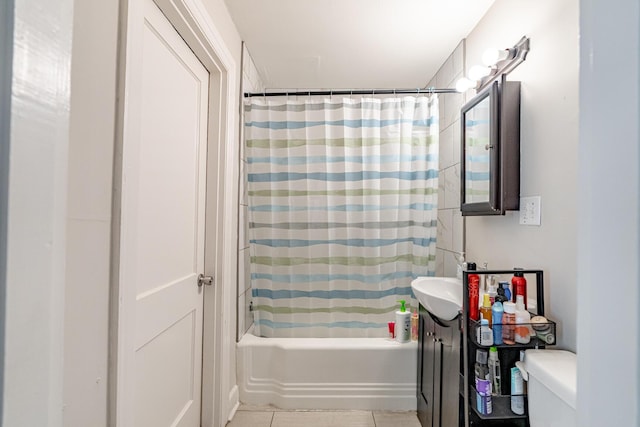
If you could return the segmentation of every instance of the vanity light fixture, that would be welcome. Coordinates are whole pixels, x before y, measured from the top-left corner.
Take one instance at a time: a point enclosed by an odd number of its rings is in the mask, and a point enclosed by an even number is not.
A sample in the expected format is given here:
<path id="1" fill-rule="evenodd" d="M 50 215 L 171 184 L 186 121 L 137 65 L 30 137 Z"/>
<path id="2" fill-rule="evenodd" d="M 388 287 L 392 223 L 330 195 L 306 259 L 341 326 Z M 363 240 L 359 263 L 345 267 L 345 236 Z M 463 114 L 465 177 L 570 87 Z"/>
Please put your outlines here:
<path id="1" fill-rule="evenodd" d="M 486 66 L 491 67 L 495 66 L 499 62 L 507 59 L 511 57 L 514 52 L 512 49 L 506 49 L 488 48 L 484 53 L 482 57 L 482 61 Z"/>
<path id="2" fill-rule="evenodd" d="M 475 88 L 477 85 L 477 81 L 464 77 L 463 77 L 459 79 L 458 80 L 455 87 L 457 92 L 463 93 L 470 89 Z"/>
<path id="3" fill-rule="evenodd" d="M 467 77 L 463 77 L 456 82 L 456 90 L 459 92 L 465 92 L 470 89 L 475 88 L 477 93 L 499 76 L 510 72 L 526 59 L 526 56 L 529 51 L 529 39 L 525 35 L 513 47 L 506 49 L 491 48 L 486 50 L 482 57 L 483 62 L 486 66 L 478 65 L 473 65 L 469 70 Z"/>
<path id="4" fill-rule="evenodd" d="M 488 67 L 480 65 L 473 65 L 469 70 L 468 75 L 469 79 L 474 81 L 478 81 L 487 76 L 491 74 L 492 70 L 490 67 Z"/>

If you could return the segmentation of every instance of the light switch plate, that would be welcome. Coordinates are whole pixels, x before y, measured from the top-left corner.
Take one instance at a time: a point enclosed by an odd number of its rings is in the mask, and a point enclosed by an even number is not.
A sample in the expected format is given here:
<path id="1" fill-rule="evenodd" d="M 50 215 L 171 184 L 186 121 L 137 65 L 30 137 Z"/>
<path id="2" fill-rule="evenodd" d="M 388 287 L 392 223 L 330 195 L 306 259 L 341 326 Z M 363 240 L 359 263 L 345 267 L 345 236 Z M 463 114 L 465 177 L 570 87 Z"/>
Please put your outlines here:
<path id="1" fill-rule="evenodd" d="M 541 196 L 533 196 L 531 197 L 520 197 L 520 214 L 519 223 L 522 225 L 534 225 L 541 226 Z"/>

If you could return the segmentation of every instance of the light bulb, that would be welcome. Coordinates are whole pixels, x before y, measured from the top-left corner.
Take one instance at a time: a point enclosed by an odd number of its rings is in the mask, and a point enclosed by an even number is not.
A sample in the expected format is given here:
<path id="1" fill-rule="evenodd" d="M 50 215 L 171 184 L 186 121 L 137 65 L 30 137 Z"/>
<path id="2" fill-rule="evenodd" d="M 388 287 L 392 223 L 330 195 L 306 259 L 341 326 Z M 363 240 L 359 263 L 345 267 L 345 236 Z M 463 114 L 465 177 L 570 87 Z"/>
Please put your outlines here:
<path id="1" fill-rule="evenodd" d="M 456 83 L 456 91 L 462 93 L 476 86 L 476 82 L 465 77 L 461 77 Z"/>
<path id="2" fill-rule="evenodd" d="M 484 53 L 482 57 L 482 61 L 486 66 L 491 67 L 498 63 L 500 61 L 507 59 L 510 53 L 509 49 L 505 49 L 489 48 Z"/>
<path id="3" fill-rule="evenodd" d="M 491 69 L 488 67 L 483 66 L 479 65 L 473 65 L 469 70 L 468 75 L 469 79 L 477 81 L 482 79 L 483 77 L 487 76 L 491 73 Z"/>

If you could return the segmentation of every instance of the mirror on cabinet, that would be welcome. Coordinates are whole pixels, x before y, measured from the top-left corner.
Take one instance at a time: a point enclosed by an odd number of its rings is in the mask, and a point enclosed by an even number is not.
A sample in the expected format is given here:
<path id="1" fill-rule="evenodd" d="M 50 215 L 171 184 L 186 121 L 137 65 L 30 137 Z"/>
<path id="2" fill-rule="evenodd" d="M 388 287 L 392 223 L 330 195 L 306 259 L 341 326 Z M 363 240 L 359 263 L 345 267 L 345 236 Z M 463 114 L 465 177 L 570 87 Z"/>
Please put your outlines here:
<path id="1" fill-rule="evenodd" d="M 461 207 L 462 215 L 503 215 L 506 210 L 519 210 L 519 169 L 520 155 L 519 148 L 520 126 L 520 82 L 507 82 L 504 77 L 493 82 L 462 107 L 461 112 L 461 173 Z"/>

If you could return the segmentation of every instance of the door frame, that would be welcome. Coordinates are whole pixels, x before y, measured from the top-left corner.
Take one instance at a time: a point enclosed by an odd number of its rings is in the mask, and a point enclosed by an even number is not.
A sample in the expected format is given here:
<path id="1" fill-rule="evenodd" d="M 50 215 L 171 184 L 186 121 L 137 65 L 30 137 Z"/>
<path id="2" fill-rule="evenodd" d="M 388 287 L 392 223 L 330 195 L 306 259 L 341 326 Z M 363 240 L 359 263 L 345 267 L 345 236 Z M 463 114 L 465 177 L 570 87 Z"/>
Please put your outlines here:
<path id="1" fill-rule="evenodd" d="M 204 290 L 201 426 L 209 427 L 225 426 L 228 415 L 228 398 L 225 394 L 225 387 L 233 387 L 224 378 L 224 373 L 234 365 L 224 350 L 235 345 L 235 335 L 230 333 L 234 315 L 230 309 L 235 302 L 233 292 L 235 288 L 237 251 L 229 250 L 237 245 L 237 204 L 236 176 L 238 172 L 233 149 L 236 139 L 235 109 L 237 80 L 235 61 L 207 11 L 200 0 L 153 0 L 210 74 L 209 83 L 209 98 L 205 224 L 205 259 L 204 274 L 215 276 L 215 285 Z M 122 180 L 122 153 L 124 133 L 124 110 L 128 89 L 125 84 L 127 57 L 127 39 L 129 7 L 135 0 L 122 0 L 119 33 L 118 95 L 114 172 L 114 183 L 111 268 L 109 379 L 109 426 L 123 426 L 131 411 L 126 393 L 119 392 L 118 379 L 123 373 L 117 362 L 123 351 L 118 345 L 122 328 L 133 324 L 126 305 L 119 300 L 127 295 L 119 281 Z"/>

